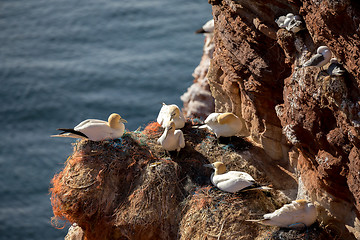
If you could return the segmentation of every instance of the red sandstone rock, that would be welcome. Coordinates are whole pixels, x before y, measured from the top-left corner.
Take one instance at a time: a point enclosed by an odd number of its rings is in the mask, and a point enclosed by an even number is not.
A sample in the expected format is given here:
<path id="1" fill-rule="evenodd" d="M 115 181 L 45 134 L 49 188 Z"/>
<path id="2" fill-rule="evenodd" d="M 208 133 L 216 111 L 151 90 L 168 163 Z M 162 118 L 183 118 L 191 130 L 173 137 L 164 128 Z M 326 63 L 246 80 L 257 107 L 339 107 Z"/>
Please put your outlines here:
<path id="1" fill-rule="evenodd" d="M 360 4 L 347 0 L 333 1 L 287 0 L 268 1 L 224 0 L 222 1 L 209 1 L 213 6 L 213 14 L 215 21 L 215 51 L 208 75 L 211 91 L 215 99 L 215 110 L 220 112 L 231 111 L 243 119 L 254 141 L 261 146 L 270 157 L 275 160 L 274 164 L 281 164 L 288 167 L 299 180 L 299 189 L 298 196 L 307 196 L 317 205 L 319 212 L 319 220 L 325 227 L 346 239 L 360 238 L 360 184 L 360 71 Z M 302 64 L 312 56 L 320 45 L 327 45 L 334 55 L 344 66 L 348 73 L 341 77 L 330 76 L 316 67 L 300 68 Z M 306 29 L 295 34 L 284 29 L 278 29 L 274 21 L 277 17 L 291 13 L 303 15 Z"/>

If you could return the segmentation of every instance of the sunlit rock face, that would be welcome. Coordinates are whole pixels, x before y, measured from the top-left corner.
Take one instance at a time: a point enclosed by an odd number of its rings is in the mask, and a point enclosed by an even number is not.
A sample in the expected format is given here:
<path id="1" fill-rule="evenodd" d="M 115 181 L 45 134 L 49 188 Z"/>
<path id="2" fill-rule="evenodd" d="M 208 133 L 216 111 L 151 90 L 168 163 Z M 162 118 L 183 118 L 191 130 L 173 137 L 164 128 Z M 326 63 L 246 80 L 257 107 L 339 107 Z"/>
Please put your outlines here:
<path id="1" fill-rule="evenodd" d="M 191 118 L 199 118 L 204 120 L 210 113 L 214 112 L 215 107 L 214 104 L 214 99 L 211 94 L 208 80 L 207 75 L 211 60 L 213 56 L 214 48 L 213 33 L 205 33 L 204 36 L 204 40 L 203 55 L 199 64 L 195 69 L 192 75 L 193 75 L 194 79 L 193 83 L 181 97 L 184 106 L 183 110 L 186 117 Z"/>
<path id="2" fill-rule="evenodd" d="M 209 1 L 213 6 L 213 16 L 215 20 L 214 42 L 215 49 L 207 76 L 209 80 L 211 92 L 215 100 L 215 112 L 232 112 L 243 119 L 254 143 L 262 147 L 275 164 L 283 164 L 299 182 L 298 197 L 308 196 L 315 204 L 319 212 L 319 220 L 323 226 L 347 239 L 360 239 L 360 162 L 360 55 L 360 5 L 354 1 L 288 1 L 284 0 L 268 1 L 222 0 L 224 1 Z M 319 46 L 326 46 L 332 51 L 332 57 L 336 58 L 347 71 L 343 76 L 330 76 L 326 73 L 327 65 L 322 69 L 315 67 L 301 67 L 316 51 Z M 284 28 L 279 28 L 275 20 L 290 13 L 301 16 L 305 29 L 295 33 Z"/>

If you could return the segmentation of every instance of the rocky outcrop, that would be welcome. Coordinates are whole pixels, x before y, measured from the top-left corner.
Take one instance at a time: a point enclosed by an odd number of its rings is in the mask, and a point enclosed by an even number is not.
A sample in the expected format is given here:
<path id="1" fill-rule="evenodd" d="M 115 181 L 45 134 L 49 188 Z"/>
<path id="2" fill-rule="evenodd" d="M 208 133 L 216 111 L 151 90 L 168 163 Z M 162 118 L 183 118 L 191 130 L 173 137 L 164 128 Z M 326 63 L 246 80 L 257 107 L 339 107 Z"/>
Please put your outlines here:
<path id="1" fill-rule="evenodd" d="M 278 164 L 291 172 L 298 182 L 298 197 L 307 197 L 315 203 L 319 211 L 319 220 L 325 228 L 344 239 L 360 239 L 360 189 L 359 153 L 360 143 L 360 75 L 359 71 L 360 37 L 360 5 L 352 1 L 319 1 L 301 0 L 293 1 L 279 0 L 273 1 L 211 0 L 215 22 L 215 31 L 214 35 L 215 49 L 208 75 L 211 91 L 215 99 L 215 111 L 223 112 L 230 111 L 243 118 L 251 135 L 252 141 L 263 149 L 274 164 Z M 322 45 L 326 45 L 348 72 L 342 76 L 330 76 L 317 67 L 300 67 Z M 284 29 L 279 29 L 274 20 L 288 13 L 300 14 L 307 28 L 295 34 Z"/>
<path id="2" fill-rule="evenodd" d="M 270 165 L 265 168 L 261 160 L 264 155 L 263 150 L 250 144 L 241 138 L 234 137 L 230 145 L 218 144 L 216 138 L 204 130 L 192 127 L 190 120 L 182 130 L 186 138 L 186 146 L 180 151 L 179 155 L 173 154 L 166 156 L 164 150 L 156 141 L 161 135 L 163 129 L 156 123 L 150 123 L 143 131 L 127 132 L 122 138 L 111 141 L 95 142 L 82 140 L 75 143 L 74 152 L 65 163 L 63 170 L 52 179 L 51 198 L 54 215 L 53 224 L 60 220 L 67 220 L 72 224 L 65 240 L 97 240 L 108 239 L 149 240 L 172 239 L 211 239 L 215 238 L 228 239 L 279 239 L 275 236 L 287 237 L 296 235 L 298 239 L 328 239 L 328 233 L 315 225 L 306 229 L 293 232 L 277 231 L 274 227 L 270 233 L 269 228 L 256 223 L 244 221 L 249 219 L 260 218 L 264 214 L 273 211 L 290 200 L 277 188 L 296 181 L 289 175 L 283 175 L 272 182 L 274 189 L 267 191 L 245 191 L 234 194 L 221 191 L 210 184 L 211 169 L 205 168 L 203 164 L 220 160 L 226 164 L 229 170 L 240 170 L 251 174 L 262 186 L 270 182 L 269 175 L 281 175 L 282 171 L 277 165 Z"/>
<path id="3" fill-rule="evenodd" d="M 199 64 L 195 69 L 192 75 L 193 75 L 194 79 L 193 83 L 181 97 L 181 99 L 183 102 L 183 110 L 185 117 L 192 118 L 197 118 L 204 119 L 211 113 L 215 111 L 214 99 L 210 91 L 209 83 L 207 77 L 208 69 L 210 65 L 210 61 L 212 58 L 215 46 L 213 39 L 213 33 L 205 33 L 204 35 L 205 39 L 204 40 L 203 55 Z"/>

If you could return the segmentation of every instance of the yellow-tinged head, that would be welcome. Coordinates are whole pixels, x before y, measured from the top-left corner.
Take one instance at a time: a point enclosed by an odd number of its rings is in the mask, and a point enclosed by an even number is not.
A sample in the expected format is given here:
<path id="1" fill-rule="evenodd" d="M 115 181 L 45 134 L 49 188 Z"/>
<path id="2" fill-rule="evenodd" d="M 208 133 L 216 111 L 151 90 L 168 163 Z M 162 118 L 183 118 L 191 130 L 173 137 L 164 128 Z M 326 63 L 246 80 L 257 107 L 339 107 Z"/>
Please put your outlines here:
<path id="1" fill-rule="evenodd" d="M 167 131 L 175 131 L 175 123 L 172 121 L 171 121 L 167 123 L 167 128 L 166 126 Z"/>
<path id="2" fill-rule="evenodd" d="M 303 199 L 294 200 L 296 201 L 296 202 L 302 205 L 306 204 L 309 202 L 307 200 Z"/>
<path id="3" fill-rule="evenodd" d="M 229 124 L 233 122 L 238 120 L 238 118 L 235 114 L 228 112 L 229 113 L 224 113 L 219 115 L 217 118 L 217 122 L 220 124 Z"/>
<path id="4" fill-rule="evenodd" d="M 220 162 L 216 162 L 212 164 L 208 164 L 204 165 L 204 166 L 213 168 L 215 171 L 215 175 L 222 174 L 224 174 L 226 171 L 226 167 L 224 163 Z"/>
<path id="5" fill-rule="evenodd" d="M 171 120 L 172 119 L 176 118 L 180 116 L 180 109 L 175 105 L 171 105 L 170 107 L 169 105 L 169 111 L 171 116 Z"/>
<path id="6" fill-rule="evenodd" d="M 116 113 L 112 113 L 109 117 L 108 119 L 108 123 L 111 128 L 117 129 L 121 128 L 121 124 L 119 123 L 127 123 L 127 121 L 125 119 L 121 118 L 121 116 L 120 115 Z"/>

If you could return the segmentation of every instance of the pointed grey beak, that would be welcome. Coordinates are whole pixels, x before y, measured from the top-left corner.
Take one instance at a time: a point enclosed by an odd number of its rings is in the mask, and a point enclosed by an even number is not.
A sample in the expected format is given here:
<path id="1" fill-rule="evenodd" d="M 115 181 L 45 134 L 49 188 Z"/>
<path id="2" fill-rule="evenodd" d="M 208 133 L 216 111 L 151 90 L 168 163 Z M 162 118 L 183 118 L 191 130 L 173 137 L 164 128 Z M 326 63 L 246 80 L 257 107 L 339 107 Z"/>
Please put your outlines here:
<path id="1" fill-rule="evenodd" d="M 214 168 L 213 164 L 204 164 L 203 166 L 205 167 Z"/>

